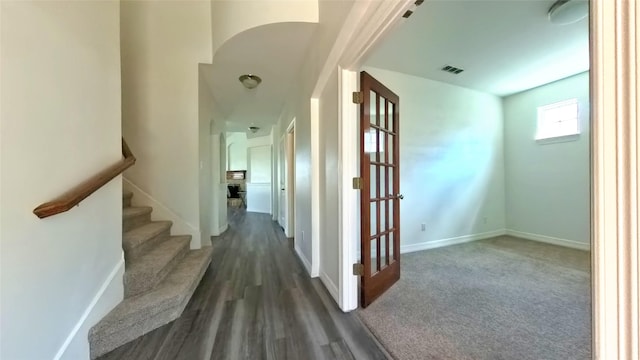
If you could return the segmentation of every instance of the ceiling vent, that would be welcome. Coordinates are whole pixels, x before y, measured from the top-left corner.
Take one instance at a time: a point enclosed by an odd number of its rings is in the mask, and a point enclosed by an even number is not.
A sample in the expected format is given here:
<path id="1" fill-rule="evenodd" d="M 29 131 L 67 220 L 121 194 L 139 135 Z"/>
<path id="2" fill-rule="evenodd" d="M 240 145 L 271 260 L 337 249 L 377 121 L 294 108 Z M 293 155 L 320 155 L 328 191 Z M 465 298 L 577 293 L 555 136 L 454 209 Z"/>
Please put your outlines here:
<path id="1" fill-rule="evenodd" d="M 448 65 L 445 65 L 441 70 L 455 75 L 459 74 L 465 70 L 460 68 L 459 68 Z"/>

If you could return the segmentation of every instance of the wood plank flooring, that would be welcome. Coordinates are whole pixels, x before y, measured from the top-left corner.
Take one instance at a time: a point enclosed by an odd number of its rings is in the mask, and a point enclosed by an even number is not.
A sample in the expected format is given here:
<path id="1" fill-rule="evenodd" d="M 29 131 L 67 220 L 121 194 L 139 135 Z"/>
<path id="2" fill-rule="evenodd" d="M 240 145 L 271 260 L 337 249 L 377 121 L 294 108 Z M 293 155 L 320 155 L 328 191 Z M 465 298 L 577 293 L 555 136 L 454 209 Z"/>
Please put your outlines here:
<path id="1" fill-rule="evenodd" d="M 344 314 L 337 306 L 319 280 L 309 278 L 280 228 L 265 214 L 247 213 L 242 209 L 230 208 L 230 227 L 222 236 L 213 238 L 213 260 L 202 281 L 181 317 L 103 356 L 99 360 L 132 359 L 138 360 L 259 359 L 388 359 L 387 354 L 354 313 Z"/>

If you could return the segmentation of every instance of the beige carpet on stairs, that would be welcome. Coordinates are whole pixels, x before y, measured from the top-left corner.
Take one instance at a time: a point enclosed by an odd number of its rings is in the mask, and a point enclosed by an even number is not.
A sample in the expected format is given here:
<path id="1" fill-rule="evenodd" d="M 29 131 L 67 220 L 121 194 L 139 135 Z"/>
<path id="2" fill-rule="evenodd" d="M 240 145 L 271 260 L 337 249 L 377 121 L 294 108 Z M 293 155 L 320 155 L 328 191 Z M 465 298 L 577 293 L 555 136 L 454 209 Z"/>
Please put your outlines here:
<path id="1" fill-rule="evenodd" d="M 132 206 L 132 193 L 124 191 L 123 196 L 123 231 L 122 244 L 125 260 L 125 270 L 124 281 L 125 299 L 90 329 L 89 335 L 91 358 L 96 358 L 153 330 L 175 319 L 180 316 L 211 262 L 211 247 L 207 246 L 196 250 L 190 250 L 191 235 L 175 236 L 170 235 L 172 223 L 168 221 L 151 221 L 152 208 L 143 206 Z"/>
<path id="2" fill-rule="evenodd" d="M 366 309 L 357 310 L 360 317 L 392 355 L 399 360 L 511 360 L 586 360 L 591 358 L 590 256 L 588 252 L 513 238 L 507 236 L 403 255 L 401 259 L 401 280 Z"/>

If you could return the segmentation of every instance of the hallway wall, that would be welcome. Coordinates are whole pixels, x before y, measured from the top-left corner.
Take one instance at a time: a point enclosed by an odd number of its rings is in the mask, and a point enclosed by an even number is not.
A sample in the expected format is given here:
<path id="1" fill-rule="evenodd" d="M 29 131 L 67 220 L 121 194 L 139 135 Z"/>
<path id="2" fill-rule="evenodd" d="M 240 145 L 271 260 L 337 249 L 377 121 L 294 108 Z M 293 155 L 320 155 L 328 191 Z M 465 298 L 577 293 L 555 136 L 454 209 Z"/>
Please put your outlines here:
<path id="1" fill-rule="evenodd" d="M 300 81 L 292 90 L 289 102 L 283 111 L 279 125 L 279 137 L 286 132 L 286 128 L 292 119 L 296 118 L 295 137 L 295 190 L 296 194 L 295 203 L 295 241 L 296 251 L 310 274 L 319 276 L 312 273 L 312 265 L 320 269 L 320 264 L 313 264 L 312 237 L 313 230 L 318 226 L 321 230 L 325 223 L 322 209 L 319 209 L 320 223 L 312 223 L 312 192 L 311 183 L 312 179 L 311 120 L 311 111 L 310 100 L 320 73 L 338 34 L 354 2 L 350 0 L 346 1 L 319 1 L 319 26 L 307 51 L 307 56 L 299 76 Z M 334 90 L 326 94 L 329 96 L 337 96 L 337 85 Z M 321 107 L 324 101 L 321 97 L 319 101 Z M 316 261 L 320 262 L 320 256 L 318 252 Z M 334 108 L 336 119 L 338 109 Z M 331 215 L 337 219 L 338 213 Z M 323 238 L 318 238 L 317 242 L 322 242 Z"/>
<path id="2" fill-rule="evenodd" d="M 118 1 L 83 2 L 73 1 L 64 3 L 41 1 L 0 1 L 0 61 L 2 65 L 0 109 L 0 305 L 0 358 L 25 360 L 62 359 L 89 359 L 88 329 L 123 299 L 122 208 L 122 183 L 120 175 L 67 212 L 44 219 L 37 218 L 32 212 L 39 203 L 49 201 L 121 159 L 120 14 Z"/>
<path id="3" fill-rule="evenodd" d="M 340 222 L 339 195 L 339 156 L 338 107 L 338 73 L 337 68 L 331 75 L 322 94 L 320 108 L 320 172 L 320 203 L 322 224 L 320 228 L 320 276 L 330 290 L 335 293 L 333 297 L 337 297 L 339 278 L 339 226 Z"/>
<path id="4" fill-rule="evenodd" d="M 122 2 L 121 13 L 122 65 L 122 120 L 123 134 L 138 159 L 137 165 L 124 175 L 141 189 L 176 214 L 183 228 L 189 229 L 192 236 L 192 248 L 199 248 L 202 241 L 200 218 L 199 170 L 199 134 L 200 130 L 198 116 L 198 64 L 212 62 L 211 27 L 211 4 L 206 1 L 128 1 Z"/>

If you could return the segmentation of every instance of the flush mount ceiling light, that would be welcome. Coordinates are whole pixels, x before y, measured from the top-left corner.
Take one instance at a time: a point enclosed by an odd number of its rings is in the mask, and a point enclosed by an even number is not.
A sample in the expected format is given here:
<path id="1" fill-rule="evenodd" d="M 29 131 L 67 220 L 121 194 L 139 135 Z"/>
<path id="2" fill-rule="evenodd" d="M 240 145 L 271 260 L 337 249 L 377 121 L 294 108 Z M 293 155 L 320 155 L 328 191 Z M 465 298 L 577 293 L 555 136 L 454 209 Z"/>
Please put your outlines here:
<path id="1" fill-rule="evenodd" d="M 249 130 L 253 133 L 255 133 L 260 130 L 260 128 L 256 126 L 250 126 L 249 128 L 248 126 L 248 130 Z"/>
<path id="2" fill-rule="evenodd" d="M 586 0 L 557 0 L 551 7 L 548 12 L 548 16 L 551 23 L 559 25 L 565 25 L 574 23 L 581 20 L 587 16 L 589 12 L 589 2 Z"/>
<path id="3" fill-rule="evenodd" d="M 262 81 L 262 80 L 259 76 L 251 74 L 246 74 L 239 77 L 239 81 L 248 89 L 252 89 L 257 87 Z"/>

